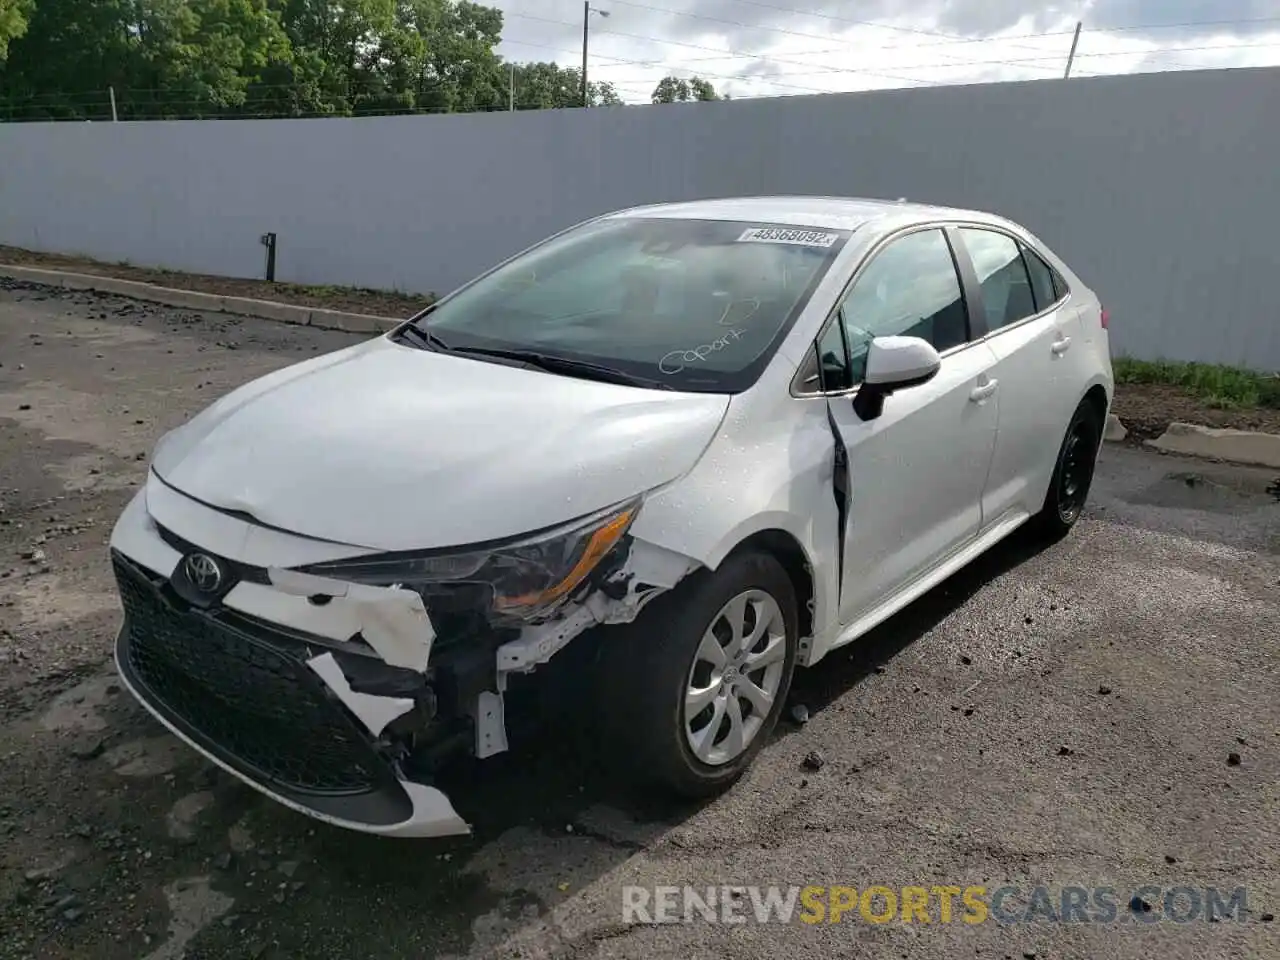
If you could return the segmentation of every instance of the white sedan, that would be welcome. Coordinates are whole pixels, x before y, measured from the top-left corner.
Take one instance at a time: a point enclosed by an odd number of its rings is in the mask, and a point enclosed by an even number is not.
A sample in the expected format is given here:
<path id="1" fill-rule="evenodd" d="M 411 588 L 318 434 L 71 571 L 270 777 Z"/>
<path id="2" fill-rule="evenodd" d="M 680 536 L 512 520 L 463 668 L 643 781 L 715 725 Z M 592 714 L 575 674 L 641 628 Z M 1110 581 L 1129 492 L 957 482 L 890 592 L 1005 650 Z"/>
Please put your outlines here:
<path id="1" fill-rule="evenodd" d="M 484 758 L 508 749 L 503 699 L 513 678 L 537 684 L 540 669 L 570 644 L 593 644 L 609 724 L 630 767 L 684 795 L 711 795 L 733 783 L 764 745 L 783 708 L 795 665 L 810 666 L 861 635 L 1026 523 L 1055 538 L 1075 525 L 1086 499 L 1113 392 L 1106 312 L 1093 292 L 1047 247 L 1021 226 L 990 214 L 893 202 L 777 196 L 648 206 L 599 217 L 547 239 L 472 281 L 385 336 L 277 371 L 234 391 L 158 442 L 146 483 L 115 525 L 110 551 L 125 611 L 115 655 L 128 689 L 170 730 L 226 770 L 291 808 L 343 827 L 392 836 L 466 834 L 469 823 L 436 784 L 437 771 L 461 750 Z"/>

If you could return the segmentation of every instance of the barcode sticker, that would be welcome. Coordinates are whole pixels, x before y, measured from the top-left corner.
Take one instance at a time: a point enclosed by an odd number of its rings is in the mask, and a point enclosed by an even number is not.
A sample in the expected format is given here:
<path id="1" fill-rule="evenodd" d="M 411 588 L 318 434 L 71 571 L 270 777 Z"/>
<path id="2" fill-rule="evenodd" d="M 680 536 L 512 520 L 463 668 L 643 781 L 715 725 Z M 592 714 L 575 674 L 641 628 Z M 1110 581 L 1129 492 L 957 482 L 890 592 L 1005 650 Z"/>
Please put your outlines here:
<path id="1" fill-rule="evenodd" d="M 738 238 L 738 242 L 753 242 L 780 243 L 819 247 L 831 247 L 838 238 L 838 234 L 811 230 L 774 228 L 749 228 Z"/>

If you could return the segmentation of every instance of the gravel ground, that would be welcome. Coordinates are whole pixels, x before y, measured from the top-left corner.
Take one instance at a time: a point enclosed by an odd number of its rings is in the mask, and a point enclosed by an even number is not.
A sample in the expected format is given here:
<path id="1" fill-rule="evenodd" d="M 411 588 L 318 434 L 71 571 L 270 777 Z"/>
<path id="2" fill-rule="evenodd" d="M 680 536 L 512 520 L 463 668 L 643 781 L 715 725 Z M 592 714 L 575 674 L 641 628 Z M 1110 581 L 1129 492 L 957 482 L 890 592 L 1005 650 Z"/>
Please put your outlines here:
<path id="1" fill-rule="evenodd" d="M 234 385 L 286 363 L 351 342 L 345 335 L 44 290 L 0 283 L 0 958 L 193 958 L 771 958 L 778 957 L 1208 958 L 1280 956 L 1280 877 L 1280 506 L 1267 489 L 1274 475 L 1108 446 L 1086 518 L 1066 541 L 1042 552 L 1020 538 L 998 548 L 854 646 L 798 677 L 793 700 L 808 709 L 808 723 L 787 723 L 735 790 L 707 806 L 674 808 L 620 793 L 569 735 L 540 737 L 529 748 L 453 771 L 448 790 L 477 835 L 447 842 L 387 842 L 336 831 L 287 812 L 211 768 L 163 732 L 116 685 L 107 658 L 119 615 L 104 552 L 111 524 L 144 473 L 144 455 L 158 436 Z M 905 885 L 1115 887 L 1121 908 L 1116 923 L 940 923 L 870 922 L 624 925 L 622 886 L 680 884 Z M 1127 892 L 1142 886 L 1248 888 L 1242 922 L 1136 923 Z M 1143 895 L 1159 917 L 1160 895 Z"/>

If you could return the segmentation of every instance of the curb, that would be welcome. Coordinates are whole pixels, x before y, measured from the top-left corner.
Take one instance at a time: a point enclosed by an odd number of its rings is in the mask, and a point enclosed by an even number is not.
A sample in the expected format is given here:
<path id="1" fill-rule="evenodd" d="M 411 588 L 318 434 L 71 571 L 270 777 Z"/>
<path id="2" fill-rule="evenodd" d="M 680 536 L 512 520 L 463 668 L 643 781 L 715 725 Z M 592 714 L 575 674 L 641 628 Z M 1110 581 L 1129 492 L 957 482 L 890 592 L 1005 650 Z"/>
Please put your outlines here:
<path id="1" fill-rule="evenodd" d="M 158 286 L 153 284 L 110 277 L 5 264 L 0 264 L 0 277 L 67 289 L 106 293 L 177 308 L 226 313 L 296 325 L 354 333 L 382 334 L 399 325 L 404 320 L 241 297 L 226 296 Z"/>
<path id="2" fill-rule="evenodd" d="M 1280 469 L 1280 435 L 1263 432 L 1216 428 L 1174 421 L 1160 437 L 1143 441 L 1143 446 L 1161 452 L 1214 460 L 1241 465 L 1265 467 Z M 1123 442 L 1129 433 L 1118 417 L 1110 414 L 1103 439 L 1108 442 Z"/>
<path id="3" fill-rule="evenodd" d="M 1118 417 L 1113 414 L 1109 414 L 1103 437 L 1104 441 L 1115 442 L 1120 442 L 1126 439 L 1128 432 Z"/>
<path id="4" fill-rule="evenodd" d="M 1174 421 L 1160 438 L 1144 442 L 1148 447 L 1165 452 L 1219 460 L 1232 463 L 1280 469 L 1280 435 L 1253 431 L 1213 428 Z"/>

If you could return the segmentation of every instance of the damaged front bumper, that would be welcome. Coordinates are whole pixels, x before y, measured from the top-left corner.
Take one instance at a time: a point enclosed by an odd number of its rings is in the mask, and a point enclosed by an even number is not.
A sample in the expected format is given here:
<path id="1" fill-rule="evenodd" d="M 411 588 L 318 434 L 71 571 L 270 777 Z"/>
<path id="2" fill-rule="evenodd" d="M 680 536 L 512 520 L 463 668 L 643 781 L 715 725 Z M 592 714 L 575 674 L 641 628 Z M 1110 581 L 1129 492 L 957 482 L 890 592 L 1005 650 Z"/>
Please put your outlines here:
<path id="1" fill-rule="evenodd" d="M 388 836 L 440 837 L 470 833 L 470 827 L 435 783 L 436 771 L 459 752 L 483 758 L 507 750 L 503 697 L 510 674 L 531 672 L 579 634 L 598 624 L 632 619 L 647 599 L 684 576 L 689 561 L 656 549 L 642 548 L 606 591 L 594 591 L 550 622 L 510 632 L 438 638 L 422 599 L 413 591 L 344 582 L 283 568 L 248 565 L 250 539 L 268 536 L 262 528 L 226 529 L 239 521 L 150 483 L 153 512 L 144 490 L 131 502 L 112 533 L 111 557 L 126 616 L 116 643 L 117 669 L 131 693 L 172 732 L 222 768 L 283 805 L 339 827 Z M 260 552 L 280 562 L 293 549 L 273 530 L 271 549 Z"/>

